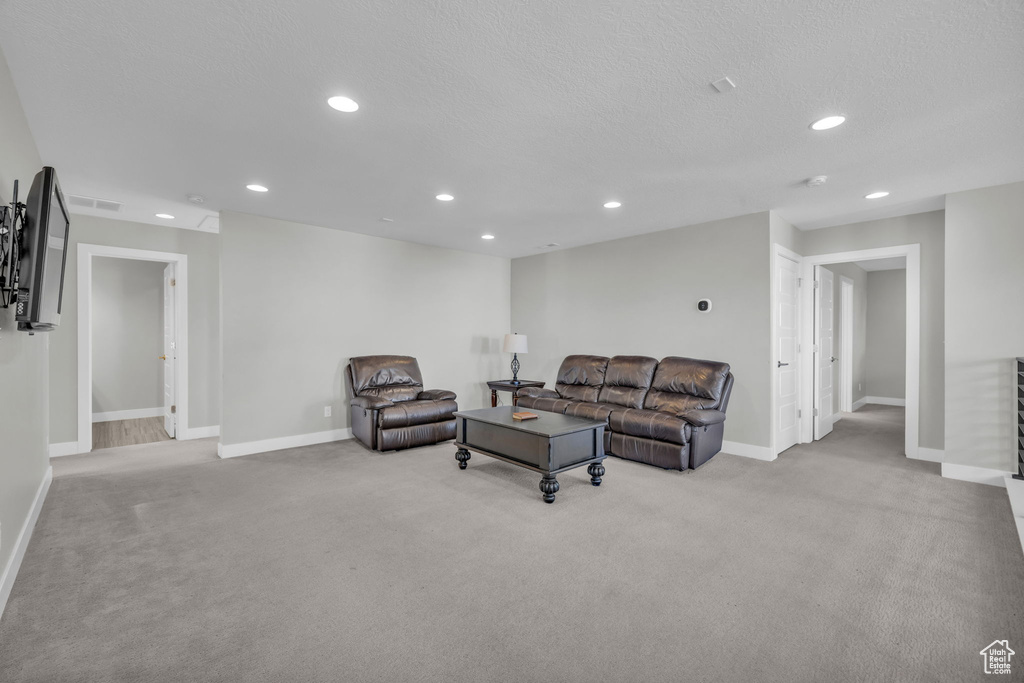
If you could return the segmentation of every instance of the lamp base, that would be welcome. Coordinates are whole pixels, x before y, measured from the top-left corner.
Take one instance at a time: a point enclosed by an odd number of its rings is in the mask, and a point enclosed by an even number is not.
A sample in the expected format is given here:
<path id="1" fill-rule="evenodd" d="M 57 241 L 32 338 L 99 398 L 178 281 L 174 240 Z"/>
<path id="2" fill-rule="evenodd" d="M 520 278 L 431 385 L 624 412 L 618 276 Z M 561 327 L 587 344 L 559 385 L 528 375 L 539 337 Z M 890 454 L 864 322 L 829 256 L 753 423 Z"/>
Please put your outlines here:
<path id="1" fill-rule="evenodd" d="M 517 357 L 517 354 L 514 354 L 513 359 L 511 363 L 511 367 L 513 374 L 512 383 L 518 383 L 517 375 L 520 368 L 520 364 Z"/>

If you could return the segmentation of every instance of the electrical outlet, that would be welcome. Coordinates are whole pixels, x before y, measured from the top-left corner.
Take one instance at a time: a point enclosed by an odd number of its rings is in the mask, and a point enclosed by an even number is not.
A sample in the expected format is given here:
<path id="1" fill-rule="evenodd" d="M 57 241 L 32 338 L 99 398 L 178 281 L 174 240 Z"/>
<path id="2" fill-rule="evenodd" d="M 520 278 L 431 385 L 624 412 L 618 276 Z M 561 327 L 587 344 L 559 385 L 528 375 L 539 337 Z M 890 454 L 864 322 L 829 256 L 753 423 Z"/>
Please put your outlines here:
<path id="1" fill-rule="evenodd" d="M 332 415 L 332 407 L 330 406 L 325 406 L 324 409 L 324 417 L 331 417 Z"/>

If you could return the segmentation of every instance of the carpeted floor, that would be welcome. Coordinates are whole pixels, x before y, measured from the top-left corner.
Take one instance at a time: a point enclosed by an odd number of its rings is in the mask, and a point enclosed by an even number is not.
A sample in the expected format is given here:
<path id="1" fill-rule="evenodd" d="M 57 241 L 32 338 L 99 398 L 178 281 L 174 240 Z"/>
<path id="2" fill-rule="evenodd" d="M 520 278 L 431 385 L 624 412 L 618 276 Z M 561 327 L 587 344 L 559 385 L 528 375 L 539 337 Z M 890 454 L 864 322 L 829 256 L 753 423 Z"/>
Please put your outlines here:
<path id="1" fill-rule="evenodd" d="M 0 681 L 282 682 L 299 681 L 964 681 L 984 678 L 980 650 L 997 638 L 1024 654 L 1024 561 L 1003 489 L 940 478 L 939 465 L 902 458 L 902 409 L 869 406 L 838 423 L 833 434 L 817 444 L 794 447 L 772 464 L 721 453 L 696 473 L 673 473 L 609 457 L 603 486 L 593 488 L 583 468 L 560 476 L 561 490 L 553 506 L 540 502 L 539 475 L 474 454 L 467 471 L 459 471 L 451 444 L 391 454 L 373 454 L 352 441 L 217 461 L 210 441 L 150 445 L 55 460 L 56 476 L 0 626 Z"/>

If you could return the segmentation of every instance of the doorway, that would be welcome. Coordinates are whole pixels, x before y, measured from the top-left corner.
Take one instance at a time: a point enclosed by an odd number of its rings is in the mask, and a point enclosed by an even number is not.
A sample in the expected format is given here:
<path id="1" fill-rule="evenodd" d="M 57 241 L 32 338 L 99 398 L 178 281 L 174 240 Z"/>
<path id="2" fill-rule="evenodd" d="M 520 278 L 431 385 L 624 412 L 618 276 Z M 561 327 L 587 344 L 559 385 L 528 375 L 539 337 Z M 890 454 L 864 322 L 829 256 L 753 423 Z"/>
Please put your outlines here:
<path id="1" fill-rule="evenodd" d="M 778 245 L 774 249 L 772 304 L 773 422 L 772 442 L 774 457 L 793 444 L 783 428 L 787 405 L 780 393 L 787 380 L 780 374 L 786 360 L 781 357 L 783 348 L 781 320 L 785 304 L 780 289 L 780 279 L 787 276 L 779 269 L 781 261 L 787 259 L 799 265 L 798 291 L 799 304 L 797 313 L 799 329 L 796 346 L 799 383 L 797 401 L 798 443 L 808 443 L 827 435 L 835 421 L 835 408 L 844 406 L 850 382 L 845 368 L 841 363 L 843 354 L 836 358 L 835 329 L 830 322 L 835 302 L 831 286 L 826 297 L 815 296 L 822 289 L 823 265 L 897 258 L 905 259 L 906 269 L 905 402 L 906 412 L 904 450 L 907 457 L 917 458 L 919 453 L 920 343 L 920 244 L 897 246 L 803 257 Z M 840 332 L 838 348 L 843 348 L 844 343 Z M 839 369 L 839 382 L 835 381 L 835 369 Z"/>
<path id="2" fill-rule="evenodd" d="M 186 255 L 80 243 L 78 253 L 78 451 L 85 453 L 93 449 L 188 437 L 188 381 L 187 308 L 188 276 Z M 107 379 L 106 367 L 111 359 L 96 356 L 97 348 L 105 344 L 103 335 L 108 332 L 119 333 L 104 315 L 111 303 L 95 297 L 103 288 L 102 280 L 97 286 L 96 275 L 103 276 L 106 266 L 115 262 L 122 266 L 121 273 L 150 271 L 154 277 L 151 318 L 144 331 L 133 327 L 130 332 L 121 331 L 128 339 L 107 338 L 105 352 L 116 349 L 125 365 L 130 354 L 142 355 L 136 382 Z M 141 388 L 147 398 L 132 400 L 145 402 L 144 407 L 123 409 L 125 399 L 122 394 L 129 383 L 131 392 Z M 122 318 L 140 318 L 144 315 L 127 307 L 116 314 Z M 104 411 L 105 404 L 115 409 Z"/>

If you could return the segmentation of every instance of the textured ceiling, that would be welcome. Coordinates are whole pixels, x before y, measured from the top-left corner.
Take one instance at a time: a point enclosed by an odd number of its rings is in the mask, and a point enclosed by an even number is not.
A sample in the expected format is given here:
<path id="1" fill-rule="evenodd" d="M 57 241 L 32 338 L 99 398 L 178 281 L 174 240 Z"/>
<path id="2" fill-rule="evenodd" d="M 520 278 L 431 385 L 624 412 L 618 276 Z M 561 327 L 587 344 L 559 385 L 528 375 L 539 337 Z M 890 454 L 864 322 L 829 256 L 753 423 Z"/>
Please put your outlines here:
<path id="1" fill-rule="evenodd" d="M 870 272 L 874 271 L 906 269 L 906 257 L 900 257 L 882 258 L 864 261 L 859 261 L 853 263 L 866 271 Z"/>
<path id="2" fill-rule="evenodd" d="M 535 0 L 280 0 L 270 4 L 235 0 L 112 0 L 69 3 L 61 0 L 0 0 L 0 39 L 44 162 L 57 167 L 66 192 L 127 202 L 124 217 L 156 223 L 153 212 L 168 211 L 182 227 L 194 227 L 207 211 L 234 210 L 412 241 L 509 256 L 529 255 L 551 241 L 566 247 L 769 209 L 805 229 L 941 207 L 944 193 L 1024 179 L 1024 5 L 1020 1 L 764 0 L 665 1 Z M 810 122 L 837 111 L 849 117 L 845 126 L 821 134 L 808 130 Z M 334 94 L 349 95 L 362 105 L 356 114 L 340 114 L 324 104 Z M 708 84 L 726 75 L 739 87 L 721 95 Z M 802 181 L 819 173 L 830 176 L 826 186 L 810 189 Z M 183 201 L 188 192 L 207 196 L 203 211 Z M 264 196 L 244 190 L 251 181 L 271 187 Z M 862 196 L 879 188 L 891 196 L 871 203 Z M 601 208 L 610 198 L 624 202 L 616 211 Z M 456 195 L 453 203 L 434 200 L 441 191 Z"/>

